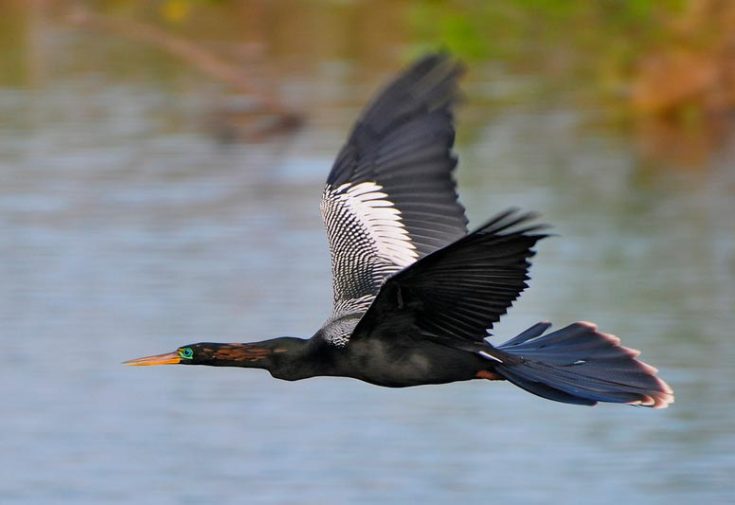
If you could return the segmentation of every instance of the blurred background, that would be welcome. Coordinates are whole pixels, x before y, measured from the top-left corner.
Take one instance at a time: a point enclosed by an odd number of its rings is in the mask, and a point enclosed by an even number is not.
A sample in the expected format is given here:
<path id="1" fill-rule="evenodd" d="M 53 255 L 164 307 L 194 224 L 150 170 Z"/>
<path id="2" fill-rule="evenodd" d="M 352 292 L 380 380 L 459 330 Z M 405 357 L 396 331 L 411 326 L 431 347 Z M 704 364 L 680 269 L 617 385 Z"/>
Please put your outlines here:
<path id="1" fill-rule="evenodd" d="M 0 398 L 0 503 L 269 504 L 541 503 L 635 504 L 733 503 L 735 460 L 735 334 L 735 3 L 727 0 L 421 1 L 0 0 Z M 561 326 L 580 319 L 595 321 L 655 364 L 677 392 L 677 403 L 663 412 L 609 405 L 585 408 L 543 401 L 507 384 L 482 381 L 402 390 L 383 389 L 342 378 L 280 383 L 263 372 L 201 367 L 125 368 L 120 361 L 198 341 L 249 341 L 284 335 L 311 336 L 331 310 L 329 259 L 317 205 L 324 179 L 359 110 L 378 88 L 415 57 L 438 48 L 450 50 L 467 64 L 463 104 L 458 113 L 459 191 L 473 226 L 510 205 L 540 211 L 558 235 L 539 244 L 531 288 L 497 328 L 498 342 L 545 318 Z"/>

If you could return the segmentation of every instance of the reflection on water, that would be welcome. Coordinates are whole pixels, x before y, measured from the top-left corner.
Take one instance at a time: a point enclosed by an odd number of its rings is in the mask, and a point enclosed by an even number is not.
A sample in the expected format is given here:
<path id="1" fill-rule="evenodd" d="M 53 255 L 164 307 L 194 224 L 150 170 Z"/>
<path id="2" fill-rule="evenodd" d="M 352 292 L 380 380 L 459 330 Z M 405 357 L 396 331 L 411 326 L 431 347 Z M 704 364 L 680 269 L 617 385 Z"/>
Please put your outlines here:
<path id="1" fill-rule="evenodd" d="M 677 390 L 677 404 L 663 412 L 603 405 L 590 410 L 546 402 L 505 384 L 478 382 L 393 391 L 339 378 L 282 383 L 261 372 L 197 367 L 123 368 L 121 360 L 202 340 L 250 340 L 282 335 L 308 336 L 324 321 L 330 305 L 328 254 L 316 203 L 331 159 L 368 88 L 330 66 L 297 84 L 315 97 L 310 125 L 298 133 L 254 143 L 220 145 L 202 117 L 209 113 L 209 90 L 194 84 L 179 93 L 162 83 L 67 74 L 42 87 L 7 86 L 0 89 L 0 306 L 2 422 L 0 489 L 3 503 L 415 503 L 480 502 L 542 503 L 583 498 L 588 503 L 726 503 L 732 498 L 735 445 L 732 423 L 735 303 L 735 155 L 725 149 L 703 171 L 675 172 L 663 167 L 641 167 L 628 140 L 590 129 L 588 119 L 572 109 L 480 107 L 484 93 L 512 86 L 495 73 L 491 84 L 469 75 L 470 95 L 460 128 L 460 192 L 473 224 L 510 205 L 539 210 L 560 235 L 539 246 L 531 288 L 497 329 L 503 339 L 543 318 L 560 325 L 589 318 L 642 350 Z"/>

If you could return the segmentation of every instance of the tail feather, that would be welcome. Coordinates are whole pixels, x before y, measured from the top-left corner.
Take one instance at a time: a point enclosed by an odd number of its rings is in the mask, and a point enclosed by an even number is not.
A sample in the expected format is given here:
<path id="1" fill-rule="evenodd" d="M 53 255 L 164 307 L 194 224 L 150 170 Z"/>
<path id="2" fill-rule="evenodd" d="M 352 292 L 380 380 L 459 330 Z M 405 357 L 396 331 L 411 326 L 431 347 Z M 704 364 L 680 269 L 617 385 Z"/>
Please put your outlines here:
<path id="1" fill-rule="evenodd" d="M 637 359 L 639 351 L 624 347 L 616 336 L 600 332 L 594 324 L 586 322 L 578 322 L 549 334 L 542 334 L 551 324 L 544 322 L 535 325 L 497 348 L 507 355 L 502 364 L 496 365 L 495 371 L 514 384 L 541 397 L 561 402 L 588 405 L 593 405 L 599 402 L 623 403 L 658 408 L 664 408 L 674 401 L 673 391 L 665 382 L 656 376 L 657 369 Z"/>

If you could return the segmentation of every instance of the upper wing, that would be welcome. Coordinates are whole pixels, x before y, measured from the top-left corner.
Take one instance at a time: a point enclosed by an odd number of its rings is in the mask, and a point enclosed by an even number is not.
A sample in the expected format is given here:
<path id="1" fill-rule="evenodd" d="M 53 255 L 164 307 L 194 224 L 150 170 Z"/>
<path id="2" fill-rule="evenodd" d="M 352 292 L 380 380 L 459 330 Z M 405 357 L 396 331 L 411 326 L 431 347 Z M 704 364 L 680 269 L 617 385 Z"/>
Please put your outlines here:
<path id="1" fill-rule="evenodd" d="M 499 215 L 475 231 L 454 243 L 423 258 L 385 281 L 373 303 L 354 329 L 351 339 L 397 333 L 402 335 L 458 343 L 482 342 L 493 325 L 527 286 L 529 263 L 528 259 L 534 255 L 533 246 L 547 235 L 535 233 L 541 226 L 518 227 L 534 216 L 528 214 L 520 215 L 511 210 Z"/>
<path id="2" fill-rule="evenodd" d="M 458 202 L 452 172 L 457 162 L 451 151 L 454 140 L 452 109 L 457 93 L 457 78 L 461 72 L 460 66 L 446 55 L 431 55 L 414 64 L 383 90 L 358 120 L 346 144 L 339 153 L 330 173 L 322 196 L 321 209 L 331 253 L 335 316 L 367 309 L 385 278 L 429 253 L 463 236 L 468 230 L 463 208 Z"/>
<path id="3" fill-rule="evenodd" d="M 463 207 L 458 203 L 452 172 L 457 161 L 451 152 L 454 139 L 452 107 L 457 95 L 457 80 L 462 68 L 446 55 L 432 55 L 418 61 L 381 92 L 357 122 L 346 144 L 340 152 L 328 177 L 321 201 L 321 210 L 327 233 L 332 261 L 334 317 L 367 309 L 385 278 L 433 251 L 466 234 L 466 220 Z"/>

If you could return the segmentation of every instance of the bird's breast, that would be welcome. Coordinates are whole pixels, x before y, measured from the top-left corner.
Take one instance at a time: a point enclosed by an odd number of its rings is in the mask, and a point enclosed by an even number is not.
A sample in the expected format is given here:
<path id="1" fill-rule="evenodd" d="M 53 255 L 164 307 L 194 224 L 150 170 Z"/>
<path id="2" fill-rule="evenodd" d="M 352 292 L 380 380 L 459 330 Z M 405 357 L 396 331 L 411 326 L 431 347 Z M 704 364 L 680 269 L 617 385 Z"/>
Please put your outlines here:
<path id="1" fill-rule="evenodd" d="M 344 374 L 373 384 L 389 387 L 403 387 L 428 384 L 437 384 L 473 379 L 478 370 L 477 359 L 472 353 L 433 343 L 425 342 L 415 346 L 401 346 L 379 340 L 372 340 L 367 342 L 357 342 L 349 346 L 349 351 L 345 361 L 346 369 Z"/>

